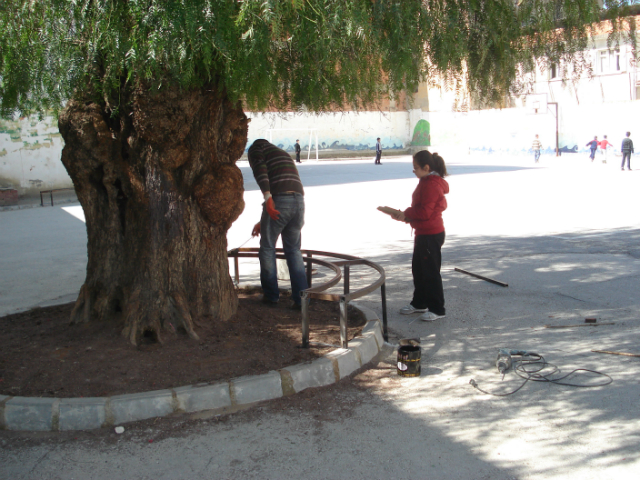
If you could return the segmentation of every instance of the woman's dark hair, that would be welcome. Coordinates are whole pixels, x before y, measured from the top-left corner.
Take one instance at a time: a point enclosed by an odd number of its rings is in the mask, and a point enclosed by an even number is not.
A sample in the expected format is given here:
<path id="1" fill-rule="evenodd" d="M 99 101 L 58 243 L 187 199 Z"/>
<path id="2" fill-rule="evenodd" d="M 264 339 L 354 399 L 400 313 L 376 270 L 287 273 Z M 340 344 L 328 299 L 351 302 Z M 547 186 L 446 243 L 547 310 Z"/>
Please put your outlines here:
<path id="1" fill-rule="evenodd" d="M 436 153 L 432 153 L 426 150 L 417 152 L 413 157 L 413 159 L 422 169 L 428 164 L 430 171 L 434 171 L 438 173 L 443 178 L 448 175 L 445 164 L 443 158 Z"/>

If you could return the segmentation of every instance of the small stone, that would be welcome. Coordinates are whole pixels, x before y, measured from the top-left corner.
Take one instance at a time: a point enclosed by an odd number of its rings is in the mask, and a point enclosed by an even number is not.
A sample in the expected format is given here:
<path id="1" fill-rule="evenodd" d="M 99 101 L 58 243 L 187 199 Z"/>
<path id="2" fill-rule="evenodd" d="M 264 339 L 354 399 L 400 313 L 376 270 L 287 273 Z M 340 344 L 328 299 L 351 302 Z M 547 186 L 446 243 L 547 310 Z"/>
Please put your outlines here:
<path id="1" fill-rule="evenodd" d="M 115 427 L 115 431 L 117 434 L 121 434 L 125 431 L 124 427 L 120 426 L 116 426 L 118 427 Z"/>

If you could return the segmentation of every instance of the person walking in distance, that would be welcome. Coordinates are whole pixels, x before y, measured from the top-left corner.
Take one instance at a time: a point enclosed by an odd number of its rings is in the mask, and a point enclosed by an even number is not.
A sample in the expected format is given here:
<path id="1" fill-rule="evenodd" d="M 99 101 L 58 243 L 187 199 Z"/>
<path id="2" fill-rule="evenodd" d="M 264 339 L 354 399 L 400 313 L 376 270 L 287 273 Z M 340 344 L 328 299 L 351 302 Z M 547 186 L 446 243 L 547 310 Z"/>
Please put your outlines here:
<path id="1" fill-rule="evenodd" d="M 590 150 L 590 155 L 589 157 L 593 163 L 595 158 L 595 154 L 598 147 L 598 142 L 597 137 L 596 135 L 592 141 L 587 142 L 586 146 L 589 146 Z"/>
<path id="2" fill-rule="evenodd" d="M 539 139 L 539 135 L 537 134 L 536 134 L 532 144 L 532 149 L 534 154 L 534 158 L 535 164 L 539 162 L 541 147 L 542 149 L 542 145 Z"/>
<path id="3" fill-rule="evenodd" d="M 626 138 L 623 139 L 621 148 L 622 154 L 622 159 L 621 170 L 623 170 L 624 172 L 625 157 L 627 162 L 627 170 L 629 171 L 631 170 L 630 165 L 631 154 L 634 153 L 633 141 L 629 138 L 630 136 L 630 132 L 626 132 Z"/>
<path id="4" fill-rule="evenodd" d="M 264 139 L 257 139 L 248 150 L 248 159 L 255 178 L 264 196 L 263 210 L 260 223 L 254 227 L 253 236 L 260 235 L 260 249 L 259 253 L 260 271 L 260 278 L 263 291 L 263 303 L 274 306 L 278 303 L 280 294 L 278 286 L 276 262 L 276 244 L 278 237 L 282 235 L 282 242 L 291 281 L 293 309 L 301 310 L 301 291 L 308 288 L 301 249 L 301 230 L 304 224 L 305 203 L 303 186 L 294 162 L 289 154 Z"/>
<path id="5" fill-rule="evenodd" d="M 294 146 L 296 155 L 296 161 L 297 163 L 301 163 L 300 155 L 301 153 L 301 147 L 299 143 L 299 138 L 298 140 L 297 138 L 296 143 Z"/>
<path id="6" fill-rule="evenodd" d="M 376 153 L 375 164 L 377 164 L 381 165 L 381 154 L 382 152 L 380 139 L 378 136 L 376 144 Z"/>
<path id="7" fill-rule="evenodd" d="M 393 215 L 394 219 L 409 223 L 415 231 L 414 248 L 412 262 L 412 270 L 414 287 L 413 300 L 399 310 L 401 314 L 423 313 L 419 318 L 423 321 L 433 321 L 445 317 L 445 303 L 441 273 L 441 248 L 445 240 L 445 230 L 441 213 L 448 207 L 445 195 L 449 193 L 449 186 L 444 177 L 448 174 L 444 161 L 438 154 L 424 150 L 413 155 L 413 172 L 419 180 L 418 186 L 413 193 L 411 206 L 403 212 Z"/>
<path id="8" fill-rule="evenodd" d="M 608 152 L 608 148 L 613 146 L 607 139 L 607 135 L 603 135 L 603 140 L 599 142 L 599 146 L 601 150 L 603 157 L 602 163 L 607 163 Z"/>

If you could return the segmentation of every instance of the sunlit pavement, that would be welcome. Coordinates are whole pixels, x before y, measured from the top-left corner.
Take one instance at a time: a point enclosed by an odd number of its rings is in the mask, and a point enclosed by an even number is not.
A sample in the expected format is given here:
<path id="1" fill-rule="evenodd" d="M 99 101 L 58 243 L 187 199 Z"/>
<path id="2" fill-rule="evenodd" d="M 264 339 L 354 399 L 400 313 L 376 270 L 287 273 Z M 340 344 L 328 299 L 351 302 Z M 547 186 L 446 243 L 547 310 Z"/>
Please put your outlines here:
<path id="1" fill-rule="evenodd" d="M 417 336 L 423 342 L 421 378 L 398 378 L 392 368 L 365 394 L 358 395 L 358 408 L 347 417 L 341 417 L 341 393 L 336 391 L 334 417 L 319 417 L 313 408 L 293 416 L 261 412 L 181 438 L 170 438 L 152 445 L 128 442 L 101 448 L 100 441 L 49 445 L 0 452 L 0 478 L 112 478 L 114 464 L 123 478 L 337 478 L 584 479 L 637 478 L 640 467 L 640 384 L 640 358 L 591 353 L 593 349 L 640 353 L 637 330 L 640 317 L 640 170 L 621 172 L 617 156 L 606 164 L 592 163 L 583 155 L 544 156 L 537 166 L 530 157 L 458 156 L 441 151 L 450 170 L 443 268 L 447 318 L 428 324 L 396 312 L 411 299 L 412 230 L 375 210 L 380 205 L 406 209 L 416 184 L 409 157 L 383 158 L 381 167 L 363 161 L 303 163 L 299 168 L 306 187 L 306 225 L 303 231 L 303 248 L 353 254 L 373 260 L 386 268 L 390 340 Z M 81 284 L 86 263 L 86 236 L 81 222 L 68 213 L 79 213 L 72 207 L 0 212 L 0 247 L 4 253 L 0 267 L 13 275 L 0 281 L 0 313 L 26 308 L 43 301 L 73 298 Z M 498 347 L 535 351 L 567 373 L 578 367 L 603 372 L 614 378 L 611 385 L 589 389 L 530 382 L 515 394 L 500 398 L 479 394 L 468 382 L 473 378 L 484 390 L 507 394 L 523 382 L 511 372 L 502 380 L 494 365 Z M 243 244 L 260 216 L 261 196 L 244 161 L 246 210 L 228 233 L 229 249 Z M 241 263 L 241 282 L 257 282 L 257 264 L 248 260 Z M 454 271 L 455 266 L 508 283 L 507 289 Z M 351 272 L 352 289 L 370 282 L 376 277 L 363 269 Z M 544 326 L 582 324 L 586 316 L 611 325 L 554 329 Z M 375 292 L 360 302 L 381 314 L 380 294 Z M 602 378 L 582 374 L 569 379 L 576 384 L 593 384 Z M 0 438 L 8 446 L 12 434 L 6 431 Z M 391 352 L 384 360 L 394 367 Z M 255 238 L 245 246 L 259 246 Z M 326 277 L 321 268 L 316 281 Z"/>

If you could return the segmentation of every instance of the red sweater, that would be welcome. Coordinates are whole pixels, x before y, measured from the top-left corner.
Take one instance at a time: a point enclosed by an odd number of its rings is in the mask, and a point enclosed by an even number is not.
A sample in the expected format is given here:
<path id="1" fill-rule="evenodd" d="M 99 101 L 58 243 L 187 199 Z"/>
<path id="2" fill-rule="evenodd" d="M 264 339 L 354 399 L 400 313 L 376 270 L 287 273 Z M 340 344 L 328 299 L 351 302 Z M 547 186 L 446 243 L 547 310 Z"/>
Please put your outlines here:
<path id="1" fill-rule="evenodd" d="M 444 195 L 449 193 L 449 186 L 446 180 L 438 175 L 432 174 L 421 178 L 417 187 L 412 196 L 412 206 L 404 211 L 405 216 L 410 220 L 410 224 L 415 230 L 415 235 L 430 235 L 440 233 L 444 231 L 444 225 L 442 217 L 442 213 L 447 207 L 447 202 Z"/>

